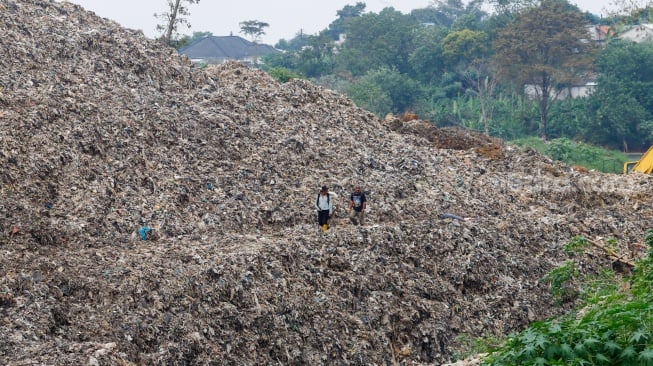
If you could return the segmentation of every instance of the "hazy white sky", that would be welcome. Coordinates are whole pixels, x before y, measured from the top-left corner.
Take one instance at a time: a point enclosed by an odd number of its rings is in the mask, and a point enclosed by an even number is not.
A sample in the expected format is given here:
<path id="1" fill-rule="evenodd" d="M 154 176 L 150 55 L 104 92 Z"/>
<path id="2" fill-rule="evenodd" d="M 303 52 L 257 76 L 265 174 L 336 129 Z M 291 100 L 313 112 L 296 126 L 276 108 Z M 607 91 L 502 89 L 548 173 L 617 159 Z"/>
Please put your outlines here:
<path id="1" fill-rule="evenodd" d="M 353 5 L 358 1 L 366 3 L 366 12 L 378 12 L 386 7 L 392 7 L 403 13 L 409 13 L 412 9 L 428 7 L 430 0 L 230 0 L 226 1 L 212 0 L 202 0 L 197 4 L 189 5 L 191 29 L 180 29 L 180 33 L 191 35 L 195 31 L 207 31 L 219 36 L 232 34 L 241 36 L 239 23 L 248 20 L 256 20 L 268 23 L 269 27 L 265 28 L 266 34 L 261 38 L 261 42 L 273 45 L 280 39 L 292 39 L 300 30 L 306 34 L 314 34 L 326 28 L 336 17 L 336 12 L 347 5 Z M 69 0 L 100 16 L 116 21 L 126 28 L 141 29 L 147 37 L 156 37 L 158 34 L 155 29 L 159 21 L 153 14 L 167 12 L 167 0 Z M 605 8 L 615 0 L 570 0 L 582 9 L 598 15 L 605 14 Z"/>

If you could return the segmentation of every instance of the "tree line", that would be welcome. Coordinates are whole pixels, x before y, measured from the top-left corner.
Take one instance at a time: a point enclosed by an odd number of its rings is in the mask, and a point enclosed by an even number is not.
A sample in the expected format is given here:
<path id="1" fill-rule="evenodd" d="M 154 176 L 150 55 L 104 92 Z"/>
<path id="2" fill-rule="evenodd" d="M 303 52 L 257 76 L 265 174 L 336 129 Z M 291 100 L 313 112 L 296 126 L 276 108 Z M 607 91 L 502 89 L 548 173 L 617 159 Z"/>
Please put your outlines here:
<path id="1" fill-rule="evenodd" d="M 627 13 L 604 18 L 585 12 L 565 0 L 475 0 L 464 3 L 459 0 L 437 0 L 427 7 L 404 14 L 389 6 L 378 13 L 365 12 L 366 4 L 361 2 L 341 8 L 327 28 L 314 35 L 299 33 L 290 40 L 281 40 L 274 46 L 285 52 L 265 57 L 263 68 L 282 81 L 292 78 L 304 78 L 347 95 L 359 105 L 382 118 L 389 113 L 397 115 L 410 111 L 438 126 L 457 126 L 480 131 L 509 140 L 534 135 L 547 139 L 563 137 L 624 151 L 645 149 L 653 142 L 653 44 L 649 42 L 636 43 L 618 39 L 618 30 L 652 19 L 651 7 L 629 9 Z M 582 98 L 561 98 L 570 89 L 590 82 L 594 85 L 590 94 Z M 603 43 L 591 38 L 590 25 L 610 26 L 611 32 Z"/>

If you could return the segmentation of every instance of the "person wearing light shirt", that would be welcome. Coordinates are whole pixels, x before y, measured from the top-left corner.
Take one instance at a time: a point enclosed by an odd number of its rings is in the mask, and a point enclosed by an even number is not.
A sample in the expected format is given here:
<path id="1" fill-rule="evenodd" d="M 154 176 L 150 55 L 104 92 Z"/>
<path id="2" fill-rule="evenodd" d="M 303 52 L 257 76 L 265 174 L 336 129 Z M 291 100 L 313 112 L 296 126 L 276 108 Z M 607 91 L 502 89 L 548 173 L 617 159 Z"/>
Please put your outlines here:
<path id="1" fill-rule="evenodd" d="M 322 228 L 323 232 L 325 232 L 329 229 L 328 221 L 333 212 L 333 202 L 331 202 L 330 195 L 326 186 L 323 186 L 320 191 L 317 197 L 315 206 L 317 210 L 318 225 Z"/>

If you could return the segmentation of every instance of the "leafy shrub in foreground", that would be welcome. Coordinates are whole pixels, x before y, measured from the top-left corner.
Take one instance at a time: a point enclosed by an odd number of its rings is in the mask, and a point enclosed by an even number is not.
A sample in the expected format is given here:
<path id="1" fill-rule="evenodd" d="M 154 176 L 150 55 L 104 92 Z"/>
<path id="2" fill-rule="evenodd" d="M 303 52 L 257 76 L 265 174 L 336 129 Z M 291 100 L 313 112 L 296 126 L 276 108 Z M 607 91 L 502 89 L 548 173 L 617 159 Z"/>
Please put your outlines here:
<path id="1" fill-rule="evenodd" d="M 653 230 L 649 229 L 645 240 L 649 249 L 647 257 L 637 262 L 631 279 L 632 287 L 630 291 L 621 289 L 617 286 L 601 286 L 603 302 L 588 304 L 579 312 L 556 319 L 533 323 L 525 330 L 518 334 L 510 335 L 501 348 L 492 350 L 484 360 L 482 365 L 599 365 L 638 366 L 653 365 L 653 296 L 649 295 L 653 281 Z M 564 280 L 567 274 L 571 273 L 569 261 L 557 272 L 548 275 L 555 280 Z M 612 289 L 613 294 L 605 294 L 606 289 Z"/>

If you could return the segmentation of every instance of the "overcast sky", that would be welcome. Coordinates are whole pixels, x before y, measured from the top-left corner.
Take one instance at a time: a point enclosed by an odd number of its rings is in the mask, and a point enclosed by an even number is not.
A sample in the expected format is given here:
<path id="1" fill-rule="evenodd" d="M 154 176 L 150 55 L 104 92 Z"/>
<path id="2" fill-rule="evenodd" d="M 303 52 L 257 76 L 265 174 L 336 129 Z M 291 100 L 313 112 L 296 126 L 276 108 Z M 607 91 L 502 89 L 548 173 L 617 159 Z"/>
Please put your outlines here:
<path id="1" fill-rule="evenodd" d="M 290 40 L 301 31 L 305 34 L 314 34 L 326 28 L 336 17 L 336 12 L 347 5 L 353 5 L 358 1 L 366 3 L 366 12 L 378 12 L 386 7 L 392 7 L 403 13 L 409 13 L 412 9 L 428 7 L 430 0 L 230 0 L 226 1 L 214 0 L 202 0 L 197 4 L 189 5 L 191 29 L 180 29 L 180 33 L 190 35 L 196 31 L 209 32 L 217 36 L 233 34 L 245 37 L 240 31 L 239 23 L 248 20 L 257 20 L 270 24 L 265 30 L 266 34 L 261 38 L 261 42 L 273 45 L 280 39 Z M 153 14 L 167 12 L 167 0 L 69 0 L 100 16 L 116 21 L 126 28 L 141 29 L 146 36 L 154 38 L 159 34 L 155 29 L 159 21 Z M 605 8 L 614 0 L 570 0 L 582 9 L 598 15 L 606 13 Z"/>

